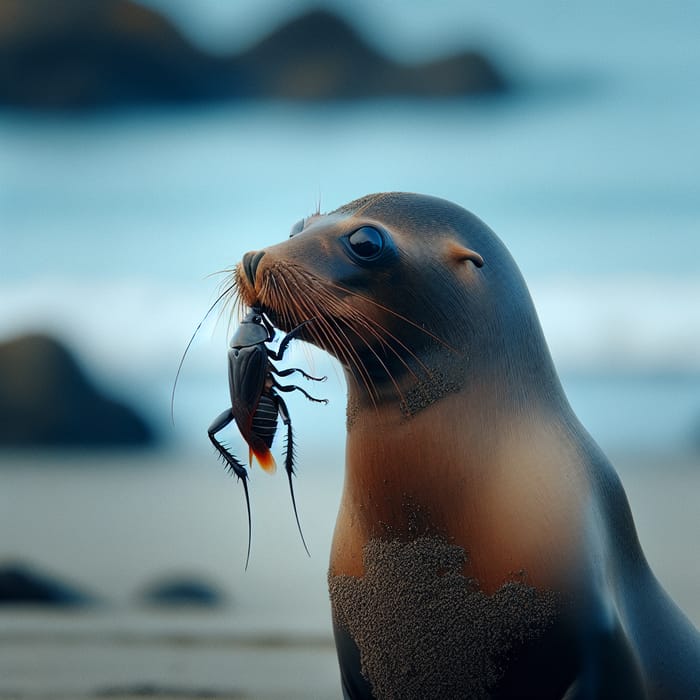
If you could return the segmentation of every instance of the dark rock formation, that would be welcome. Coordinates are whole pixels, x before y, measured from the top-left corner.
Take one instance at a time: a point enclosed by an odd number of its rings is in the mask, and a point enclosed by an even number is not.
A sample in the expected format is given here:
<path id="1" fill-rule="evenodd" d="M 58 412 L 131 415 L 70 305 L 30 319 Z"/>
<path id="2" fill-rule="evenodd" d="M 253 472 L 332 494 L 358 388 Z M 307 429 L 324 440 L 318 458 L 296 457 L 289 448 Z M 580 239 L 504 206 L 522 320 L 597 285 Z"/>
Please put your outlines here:
<path id="1" fill-rule="evenodd" d="M 4 0 L 0 5 L 0 104 L 43 109 L 79 108 L 145 102 L 190 101 L 208 96 L 206 77 L 211 60 L 190 45 L 170 23 L 156 13 L 128 0 L 102 0 L 95 2 L 80 0 Z"/>
<path id="2" fill-rule="evenodd" d="M 128 699 L 141 700 L 153 698 L 155 700 L 169 698 L 173 700 L 180 698 L 187 700 L 195 698 L 203 700 L 240 700 L 251 697 L 247 694 L 233 689 L 222 690 L 214 687 L 179 685 L 166 685 L 146 682 L 112 686 L 107 686 L 103 688 L 98 688 L 93 691 L 95 698 L 114 698 L 118 700 L 124 700 Z"/>
<path id="3" fill-rule="evenodd" d="M 485 57 L 475 52 L 468 52 L 430 63 L 415 65 L 403 65 L 390 60 L 365 42 L 358 32 L 340 18 L 318 9 L 293 20 L 272 33 L 237 59 L 241 74 L 248 76 L 248 87 L 257 96 L 269 96 L 292 99 L 351 99 L 404 96 L 411 97 L 440 97 L 500 92 L 506 89 L 506 81 Z"/>
<path id="4" fill-rule="evenodd" d="M 95 602 L 95 598 L 51 576 L 37 571 L 32 567 L 16 562 L 0 564 L 0 605 L 4 606 L 13 605 L 72 606 L 86 605 Z"/>
<path id="5" fill-rule="evenodd" d="M 52 338 L 39 334 L 25 336 L 0 344 L 0 447 L 50 446 L 118 446 L 145 445 L 154 441 L 154 433 L 142 418 L 125 405 L 106 396 L 93 387 L 75 359 L 66 348 Z"/>
<path id="6" fill-rule="evenodd" d="M 37 109 L 74 109 L 134 104 L 183 103 L 215 99 L 264 98 L 303 100 L 354 99 L 388 96 L 437 97 L 498 93 L 507 89 L 506 80 L 483 54 L 467 52 L 427 64 L 405 65 L 394 62 L 372 47 L 345 21 L 325 11 L 315 10 L 289 22 L 243 53 L 221 56 L 209 55 L 190 44 L 171 23 L 154 11 L 129 0 L 4 0 L 0 5 L 0 104 Z"/>
<path id="7" fill-rule="evenodd" d="M 170 577 L 157 582 L 148 587 L 140 596 L 143 602 L 151 606 L 160 606 L 167 607 L 171 606 L 214 607 L 222 605 L 225 600 L 225 596 L 211 584 L 201 579 L 189 576 Z"/>

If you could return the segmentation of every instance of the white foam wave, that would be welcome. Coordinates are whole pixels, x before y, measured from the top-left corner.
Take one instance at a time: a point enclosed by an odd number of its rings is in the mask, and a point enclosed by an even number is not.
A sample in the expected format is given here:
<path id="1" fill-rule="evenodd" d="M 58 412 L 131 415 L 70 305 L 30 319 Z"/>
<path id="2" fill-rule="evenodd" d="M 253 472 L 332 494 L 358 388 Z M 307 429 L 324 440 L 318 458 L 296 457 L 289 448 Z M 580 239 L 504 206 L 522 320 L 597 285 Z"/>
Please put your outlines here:
<path id="1" fill-rule="evenodd" d="M 170 285 L 137 279 L 109 280 L 101 282 L 58 279 L 43 279 L 0 285 L 0 336 L 6 338 L 28 332 L 47 332 L 67 342 L 89 366 L 102 374 L 134 380 L 140 377 L 173 378 L 188 341 L 221 291 L 214 279 L 187 286 L 179 282 Z M 225 367 L 228 336 L 231 328 L 231 307 L 220 303 L 203 323 L 187 356 L 186 371 L 190 375 L 221 373 Z"/>
<path id="2" fill-rule="evenodd" d="M 207 281 L 193 285 L 154 283 L 140 279 L 94 282 L 52 279 L 24 281 L 0 286 L 0 334 L 5 337 L 33 330 L 45 330 L 64 339 L 91 365 L 100 371 L 131 377 L 172 374 L 190 336 L 216 296 L 216 281 Z M 550 278 L 531 283 L 531 291 L 554 359 L 560 371 L 607 372 L 700 372 L 700 281 L 693 278 Z M 227 321 L 217 321 L 214 312 L 204 325 L 187 360 L 187 373 L 219 372 L 224 361 Z"/>
<path id="3" fill-rule="evenodd" d="M 662 372 L 697 373 L 700 369 L 700 280 L 690 278 L 602 277 L 553 279 L 532 285 L 532 293 L 555 362 L 564 371 Z"/>

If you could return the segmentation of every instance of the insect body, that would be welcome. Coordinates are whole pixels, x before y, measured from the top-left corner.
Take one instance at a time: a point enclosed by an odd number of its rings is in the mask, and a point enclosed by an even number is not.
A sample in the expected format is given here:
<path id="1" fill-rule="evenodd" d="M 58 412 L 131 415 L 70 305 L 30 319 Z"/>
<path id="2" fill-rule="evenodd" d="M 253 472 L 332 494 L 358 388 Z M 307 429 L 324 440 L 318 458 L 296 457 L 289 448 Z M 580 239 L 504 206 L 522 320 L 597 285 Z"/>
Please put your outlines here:
<path id="1" fill-rule="evenodd" d="M 299 391 L 313 402 L 327 403 L 326 399 L 316 399 L 299 386 L 280 384 L 275 377 L 285 377 L 297 372 L 307 379 L 321 381 L 326 379 L 311 376 L 297 368 L 279 370 L 272 364 L 272 360 L 281 360 L 289 343 L 298 333 L 304 324 L 296 327 L 282 339 L 276 352 L 267 346 L 275 337 L 275 329 L 259 308 L 253 308 L 246 315 L 231 339 L 228 354 L 229 384 L 231 405 L 214 420 L 208 430 L 209 438 L 230 470 L 243 482 L 248 518 L 248 550 L 246 560 L 247 567 L 250 552 L 251 534 L 251 519 L 249 495 L 247 483 L 248 473 L 243 464 L 216 438 L 216 434 L 234 420 L 249 448 L 249 464 L 254 455 L 263 468 L 270 472 L 275 470 L 275 461 L 270 451 L 280 417 L 287 430 L 284 463 L 288 478 L 296 522 L 305 548 L 308 552 L 299 521 L 291 478 L 294 473 L 294 447 L 292 427 L 287 407 L 279 392 Z"/>

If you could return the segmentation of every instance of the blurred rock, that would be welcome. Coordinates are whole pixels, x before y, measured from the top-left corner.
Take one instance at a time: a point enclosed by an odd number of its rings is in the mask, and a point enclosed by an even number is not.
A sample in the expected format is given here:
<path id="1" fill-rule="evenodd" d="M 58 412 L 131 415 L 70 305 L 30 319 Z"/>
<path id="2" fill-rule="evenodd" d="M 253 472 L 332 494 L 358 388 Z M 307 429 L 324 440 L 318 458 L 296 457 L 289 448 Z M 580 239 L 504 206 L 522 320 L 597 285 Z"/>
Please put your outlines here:
<path id="1" fill-rule="evenodd" d="M 129 699 L 134 700 L 154 699 L 167 700 L 236 700 L 250 698 L 248 694 L 231 689 L 222 690 L 214 687 L 178 685 L 163 685 L 156 683 L 135 683 L 123 685 L 108 686 L 94 690 L 94 698 L 115 698 L 119 700 Z"/>
<path id="2" fill-rule="evenodd" d="M 81 108 L 145 102 L 189 101 L 209 97 L 207 72 L 211 59 L 192 47 L 169 22 L 155 12 L 128 0 L 3 0 L 0 4 L 0 104 L 43 109 Z"/>
<path id="3" fill-rule="evenodd" d="M 486 57 L 475 52 L 467 52 L 427 64 L 407 65 L 394 62 L 373 48 L 344 20 L 326 11 L 315 10 L 294 19 L 272 33 L 238 58 L 240 73 L 248 76 L 248 86 L 259 97 L 270 96 L 278 98 L 319 100 L 324 99 L 351 99 L 404 96 L 411 97 L 440 97 L 505 92 L 506 81 Z"/>
<path id="4" fill-rule="evenodd" d="M 151 606 L 178 607 L 182 606 L 203 607 L 218 607 L 225 602 L 225 595 L 213 585 L 199 578 L 190 576 L 183 576 L 179 577 L 170 577 L 156 582 L 145 589 L 140 596 L 142 601 Z"/>
<path id="5" fill-rule="evenodd" d="M 38 572 L 34 568 L 18 562 L 0 563 L 0 605 L 35 605 L 58 606 L 78 606 L 96 602 L 95 598 L 46 574 Z"/>
<path id="6" fill-rule="evenodd" d="M 387 96 L 436 97 L 497 93 L 508 89 L 506 80 L 486 57 L 476 52 L 467 52 L 427 64 L 402 66 L 368 45 L 349 24 L 327 11 L 315 10 L 285 24 L 250 49 L 226 56 L 210 55 L 191 45 L 165 17 L 130 0 L 2 0 L 0 7 L 0 104 L 37 109 L 75 109 L 137 104 L 184 103 L 215 99 L 266 98 L 303 100 L 354 99 Z"/>
<path id="7" fill-rule="evenodd" d="M 154 431 L 134 410 L 100 392 L 92 385 L 75 359 L 66 348 L 57 341 L 45 335 L 28 335 L 0 344 L 0 447 L 55 446 L 125 446 L 146 445 L 155 441 Z"/>

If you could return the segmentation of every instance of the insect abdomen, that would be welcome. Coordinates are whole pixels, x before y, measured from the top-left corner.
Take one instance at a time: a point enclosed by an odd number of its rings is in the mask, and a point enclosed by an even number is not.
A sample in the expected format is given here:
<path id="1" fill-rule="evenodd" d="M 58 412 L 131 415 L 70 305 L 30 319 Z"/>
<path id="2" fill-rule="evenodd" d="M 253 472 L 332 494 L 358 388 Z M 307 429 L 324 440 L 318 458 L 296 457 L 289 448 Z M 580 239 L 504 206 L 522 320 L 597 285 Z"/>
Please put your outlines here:
<path id="1" fill-rule="evenodd" d="M 276 432 L 278 416 L 278 410 L 276 402 L 267 395 L 261 395 L 258 405 L 252 421 L 252 431 L 265 442 L 269 449 L 271 446 Z"/>

